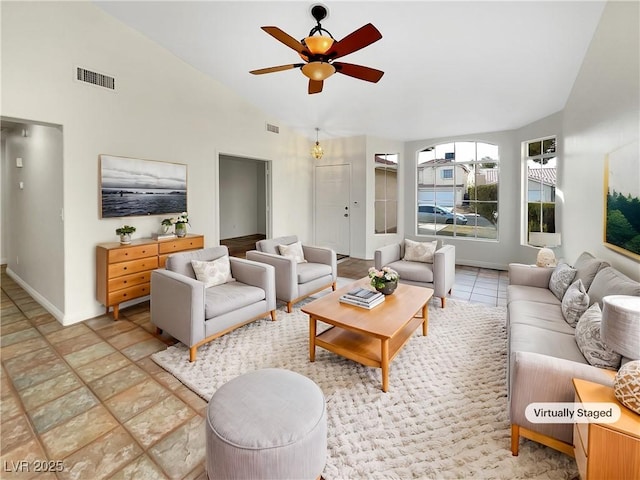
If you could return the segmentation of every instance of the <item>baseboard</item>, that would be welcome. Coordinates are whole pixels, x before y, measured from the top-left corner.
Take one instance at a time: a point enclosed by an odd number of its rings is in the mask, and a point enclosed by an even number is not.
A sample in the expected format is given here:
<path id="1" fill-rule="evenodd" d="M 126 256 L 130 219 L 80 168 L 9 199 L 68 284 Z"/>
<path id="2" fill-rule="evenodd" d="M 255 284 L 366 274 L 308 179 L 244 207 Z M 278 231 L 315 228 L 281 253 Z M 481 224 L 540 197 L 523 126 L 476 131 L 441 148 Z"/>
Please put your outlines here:
<path id="1" fill-rule="evenodd" d="M 29 295 L 52 315 L 59 322 L 64 325 L 64 313 L 33 288 L 18 275 L 7 266 L 6 271 L 7 275 L 11 278 L 26 291 Z"/>

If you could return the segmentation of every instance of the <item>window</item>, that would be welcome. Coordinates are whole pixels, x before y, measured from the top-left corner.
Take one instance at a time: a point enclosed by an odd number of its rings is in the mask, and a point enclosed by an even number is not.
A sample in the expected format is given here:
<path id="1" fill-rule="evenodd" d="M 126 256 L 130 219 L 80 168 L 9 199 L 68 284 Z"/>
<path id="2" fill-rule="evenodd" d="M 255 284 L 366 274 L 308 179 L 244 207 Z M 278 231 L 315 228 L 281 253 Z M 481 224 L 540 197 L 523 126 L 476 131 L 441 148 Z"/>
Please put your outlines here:
<path id="1" fill-rule="evenodd" d="M 498 225 L 499 150 L 497 145 L 480 142 L 467 141 L 440 144 L 429 147 L 418 153 L 417 172 L 417 234 L 428 235 L 462 237 L 477 239 L 497 239 Z"/>
<path id="2" fill-rule="evenodd" d="M 526 187 L 524 194 L 527 204 L 527 223 L 526 232 L 527 244 L 530 232 L 540 232 L 555 233 L 555 206 L 557 153 L 556 148 L 556 136 L 524 142 L 523 171 L 526 176 L 524 180 Z"/>
<path id="3" fill-rule="evenodd" d="M 398 167 L 398 154 L 375 154 L 374 158 L 375 174 L 375 234 L 397 233 L 398 187 L 397 173 Z"/>

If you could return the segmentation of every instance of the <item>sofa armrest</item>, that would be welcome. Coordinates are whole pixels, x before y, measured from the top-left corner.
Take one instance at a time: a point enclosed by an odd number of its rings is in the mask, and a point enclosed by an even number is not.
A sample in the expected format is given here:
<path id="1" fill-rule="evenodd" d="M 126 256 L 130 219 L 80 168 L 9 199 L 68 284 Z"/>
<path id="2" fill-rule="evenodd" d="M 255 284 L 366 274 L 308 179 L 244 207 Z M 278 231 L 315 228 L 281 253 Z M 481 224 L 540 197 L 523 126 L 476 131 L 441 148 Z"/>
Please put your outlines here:
<path id="1" fill-rule="evenodd" d="M 400 244 L 396 243 L 378 248 L 375 252 L 374 257 L 374 264 L 376 269 L 380 269 L 385 266 L 393 262 L 400 260 Z"/>
<path id="2" fill-rule="evenodd" d="M 204 283 L 181 274 L 162 269 L 158 269 L 151 272 L 151 304 L 150 311 L 152 323 L 184 344 L 190 347 L 205 338 L 205 290 Z"/>
<path id="3" fill-rule="evenodd" d="M 329 248 L 322 247 L 308 246 L 302 246 L 305 259 L 311 263 L 316 263 L 328 265 L 331 267 L 333 280 L 335 281 L 337 277 L 337 256 L 335 251 Z"/>
<path id="4" fill-rule="evenodd" d="M 572 438 L 572 424 L 532 424 L 526 419 L 525 410 L 530 403 L 537 402 L 574 402 L 573 378 L 579 378 L 609 386 L 613 386 L 614 372 L 588 365 L 531 352 L 512 352 L 510 360 L 509 391 L 509 410 L 511 423 L 557 438 L 570 443 Z"/>
<path id="5" fill-rule="evenodd" d="M 539 267 L 534 265 L 530 265 L 515 263 L 510 263 L 508 267 L 509 281 L 509 285 L 520 285 L 544 288 L 548 288 L 550 279 L 555 268 L 549 267 Z"/>
<path id="6" fill-rule="evenodd" d="M 273 266 L 265 263 L 261 263 L 240 258 L 230 257 L 231 271 L 232 275 L 237 281 L 263 289 L 265 292 L 268 310 L 274 310 L 276 307 L 276 297 L 275 270 Z"/>
<path id="7" fill-rule="evenodd" d="M 455 245 L 445 245 L 435 252 L 433 264 L 434 272 L 433 270 L 434 296 L 442 298 L 445 298 L 454 285 L 455 279 Z"/>
<path id="8" fill-rule="evenodd" d="M 253 261 L 267 264 L 273 266 L 275 270 L 275 278 L 276 298 L 285 301 L 290 301 L 296 299 L 298 290 L 297 279 L 297 271 L 296 262 L 292 259 L 279 255 L 251 250 L 246 253 L 246 259 Z"/>

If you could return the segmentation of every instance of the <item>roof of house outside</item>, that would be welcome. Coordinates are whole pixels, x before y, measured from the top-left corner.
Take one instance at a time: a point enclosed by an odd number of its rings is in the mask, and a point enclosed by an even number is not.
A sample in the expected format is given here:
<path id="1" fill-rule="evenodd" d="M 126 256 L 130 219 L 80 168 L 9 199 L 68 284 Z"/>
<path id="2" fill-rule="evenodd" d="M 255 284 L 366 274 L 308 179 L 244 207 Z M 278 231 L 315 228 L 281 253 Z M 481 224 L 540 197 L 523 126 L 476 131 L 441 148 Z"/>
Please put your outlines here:
<path id="1" fill-rule="evenodd" d="M 544 168 L 528 169 L 528 178 L 531 180 L 541 181 L 543 183 L 548 185 L 555 186 L 556 184 L 556 167 L 542 167 Z"/>

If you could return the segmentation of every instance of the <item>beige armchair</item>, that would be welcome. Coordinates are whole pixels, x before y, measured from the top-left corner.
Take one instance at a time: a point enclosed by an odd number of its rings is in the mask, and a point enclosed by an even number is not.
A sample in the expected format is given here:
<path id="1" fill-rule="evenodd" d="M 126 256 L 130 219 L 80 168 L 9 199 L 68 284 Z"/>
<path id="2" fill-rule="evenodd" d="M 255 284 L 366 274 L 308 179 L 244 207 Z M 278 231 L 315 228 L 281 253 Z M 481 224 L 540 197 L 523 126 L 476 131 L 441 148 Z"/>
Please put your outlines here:
<path id="1" fill-rule="evenodd" d="M 451 245 L 442 246 L 439 241 L 433 257 L 433 263 L 428 263 L 404 260 L 405 254 L 405 241 L 383 247 L 375 250 L 375 265 L 377 269 L 387 266 L 398 272 L 401 283 L 434 288 L 434 296 L 441 298 L 441 307 L 445 309 L 446 297 L 451 292 L 455 279 L 455 246 Z"/>
<path id="2" fill-rule="evenodd" d="M 272 320 L 276 320 L 275 272 L 272 266 L 234 257 L 229 257 L 233 281 L 206 288 L 204 282 L 197 280 L 190 260 L 210 262 L 229 254 L 226 245 L 205 249 L 173 254 L 167 260 L 165 269 L 154 270 L 151 275 L 151 321 L 157 328 L 159 332 L 165 331 L 190 348 L 190 362 L 195 361 L 198 347 L 250 322 L 270 315 Z"/>
<path id="3" fill-rule="evenodd" d="M 329 248 L 301 245 L 305 262 L 299 263 L 294 259 L 281 255 L 279 245 L 292 245 L 298 242 L 298 236 L 292 235 L 258 241 L 255 250 L 247 252 L 246 259 L 271 265 L 275 268 L 276 299 L 286 302 L 288 313 L 292 311 L 293 304 L 311 295 L 329 287 L 336 290 L 337 268 L 336 252 Z"/>

